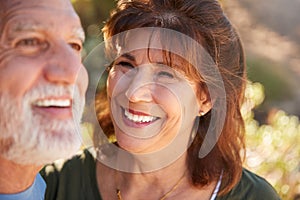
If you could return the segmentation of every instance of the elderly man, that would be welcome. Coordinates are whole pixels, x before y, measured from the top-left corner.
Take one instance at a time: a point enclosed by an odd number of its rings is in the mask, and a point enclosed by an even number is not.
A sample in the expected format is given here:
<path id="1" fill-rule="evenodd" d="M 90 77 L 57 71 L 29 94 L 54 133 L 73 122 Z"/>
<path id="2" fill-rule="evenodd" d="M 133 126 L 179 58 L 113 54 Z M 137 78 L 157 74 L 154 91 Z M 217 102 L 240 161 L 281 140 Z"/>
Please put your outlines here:
<path id="1" fill-rule="evenodd" d="M 44 198 L 45 184 L 38 172 L 44 164 L 48 163 L 60 158 L 67 158 L 74 154 L 80 146 L 81 141 L 79 132 L 80 120 L 84 105 L 84 98 L 87 86 L 87 73 L 81 62 L 81 53 L 84 36 L 80 21 L 69 0 L 0 0 L 0 199 L 32 199 L 36 200 Z"/>

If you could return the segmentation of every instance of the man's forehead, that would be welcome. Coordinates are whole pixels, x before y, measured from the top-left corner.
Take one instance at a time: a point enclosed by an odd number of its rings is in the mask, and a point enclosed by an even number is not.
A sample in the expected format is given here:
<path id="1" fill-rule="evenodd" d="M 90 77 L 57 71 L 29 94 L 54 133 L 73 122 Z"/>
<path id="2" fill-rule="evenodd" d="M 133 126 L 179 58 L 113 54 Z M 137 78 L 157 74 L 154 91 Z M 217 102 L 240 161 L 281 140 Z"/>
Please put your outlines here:
<path id="1" fill-rule="evenodd" d="M 18 13 L 23 13 L 23 17 L 20 18 L 9 25 L 9 30 L 14 32 L 23 31 L 33 31 L 41 29 L 49 29 L 48 24 L 43 21 L 44 17 L 43 15 L 47 13 L 51 13 L 51 17 L 57 16 L 57 13 L 63 13 L 63 15 L 75 17 L 79 22 L 79 18 L 76 12 L 75 12 L 71 3 L 69 0 L 25 0 L 27 1 L 21 0 L 0 0 L 0 27 L 8 22 L 7 20 L 11 21 L 12 17 L 18 15 Z M 78 37 L 84 41 L 84 33 L 81 25 L 76 23 L 72 25 L 74 26 L 72 31 L 74 35 Z M 41 12 L 41 17 L 35 17 L 39 15 L 31 15 L 35 12 Z M 71 21 L 69 20 L 66 22 L 71 23 Z"/>
<path id="2" fill-rule="evenodd" d="M 76 13 L 70 1 L 68 0 L 50 0 L 52 1 L 46 0 L 0 0 L 0 16 L 6 15 L 11 13 L 16 12 L 22 9 L 27 9 L 42 8 L 52 10 L 50 9 L 57 10 L 63 10 L 67 11 L 76 15 Z"/>
<path id="3" fill-rule="evenodd" d="M 33 31 L 31 32 L 45 30 L 49 29 L 48 25 L 43 23 L 43 22 L 32 19 L 26 19 L 28 20 L 18 21 L 10 25 L 10 32 L 19 33 L 17 32 L 29 31 L 27 32 Z M 71 31 L 74 37 L 78 37 L 83 43 L 85 39 L 85 34 L 83 28 L 80 26 L 73 26 L 72 30 Z"/>

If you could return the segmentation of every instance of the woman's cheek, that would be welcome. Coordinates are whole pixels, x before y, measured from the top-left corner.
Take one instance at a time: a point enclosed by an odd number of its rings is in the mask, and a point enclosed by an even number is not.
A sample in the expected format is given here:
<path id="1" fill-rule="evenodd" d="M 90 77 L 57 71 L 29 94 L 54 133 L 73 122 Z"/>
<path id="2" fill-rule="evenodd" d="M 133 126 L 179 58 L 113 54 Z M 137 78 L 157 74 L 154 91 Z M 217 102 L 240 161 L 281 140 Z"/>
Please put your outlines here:
<path id="1" fill-rule="evenodd" d="M 112 97 L 113 92 L 116 88 L 117 85 L 119 81 L 122 76 L 119 72 L 112 70 L 111 70 L 108 77 L 107 82 L 107 95 L 108 93 L 109 97 Z M 120 84 L 119 85 L 120 87 Z"/>
<path id="2" fill-rule="evenodd" d="M 176 114 L 179 112 L 181 112 L 181 106 L 178 97 L 171 89 L 167 87 L 163 87 L 159 85 L 158 86 L 154 88 L 152 96 L 155 103 L 159 104 L 162 109 L 167 113 L 170 115 Z"/>

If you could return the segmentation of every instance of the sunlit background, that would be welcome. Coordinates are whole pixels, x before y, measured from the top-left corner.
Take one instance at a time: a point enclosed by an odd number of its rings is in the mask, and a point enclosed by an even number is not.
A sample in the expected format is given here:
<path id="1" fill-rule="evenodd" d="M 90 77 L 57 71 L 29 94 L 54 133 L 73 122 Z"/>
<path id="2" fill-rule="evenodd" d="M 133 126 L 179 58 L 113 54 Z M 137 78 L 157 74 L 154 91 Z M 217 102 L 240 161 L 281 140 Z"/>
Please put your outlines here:
<path id="1" fill-rule="evenodd" d="M 300 126 L 299 122 L 300 110 L 300 21 L 300 0 L 266 0 L 262 1 L 256 0 L 222 0 L 221 3 L 227 15 L 235 26 L 240 34 L 245 47 L 247 59 L 249 83 L 245 93 L 246 100 L 242 108 L 242 113 L 246 123 L 247 140 L 247 147 L 246 151 L 247 155 L 244 166 L 249 169 L 264 177 L 275 187 L 277 191 L 284 200 L 293 200 L 300 199 L 300 162 Z M 83 55 L 84 58 L 95 46 L 101 42 L 102 38 L 100 31 L 104 23 L 115 3 L 113 0 L 72 0 L 76 10 L 80 15 L 87 38 Z M 87 132 L 91 132 L 92 127 L 85 126 Z M 93 78 L 92 73 L 89 77 Z"/>

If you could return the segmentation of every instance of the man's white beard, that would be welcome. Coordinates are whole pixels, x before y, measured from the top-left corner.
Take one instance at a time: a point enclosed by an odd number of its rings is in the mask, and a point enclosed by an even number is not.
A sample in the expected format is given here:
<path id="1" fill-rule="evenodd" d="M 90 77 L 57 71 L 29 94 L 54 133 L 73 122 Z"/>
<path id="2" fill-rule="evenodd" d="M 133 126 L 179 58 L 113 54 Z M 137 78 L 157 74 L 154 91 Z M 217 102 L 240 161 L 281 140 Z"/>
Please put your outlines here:
<path id="1" fill-rule="evenodd" d="M 7 146 L 9 147 L 0 147 L 0 155 L 7 159 L 23 165 L 33 164 L 38 165 L 49 163 L 61 158 L 68 158 L 75 154 L 78 150 L 81 144 L 80 121 L 84 106 L 84 97 L 81 97 L 77 87 L 73 86 L 68 87 L 51 85 L 49 86 L 40 86 L 26 93 L 21 103 L 19 102 L 13 97 L 6 94 L 0 94 L 0 144 L 6 141 L 13 142 Z M 42 115 L 38 114 L 32 110 L 32 100 L 40 99 L 51 96 L 57 96 L 68 94 L 73 98 L 73 119 L 64 120 L 54 119 L 50 119 Z"/>

